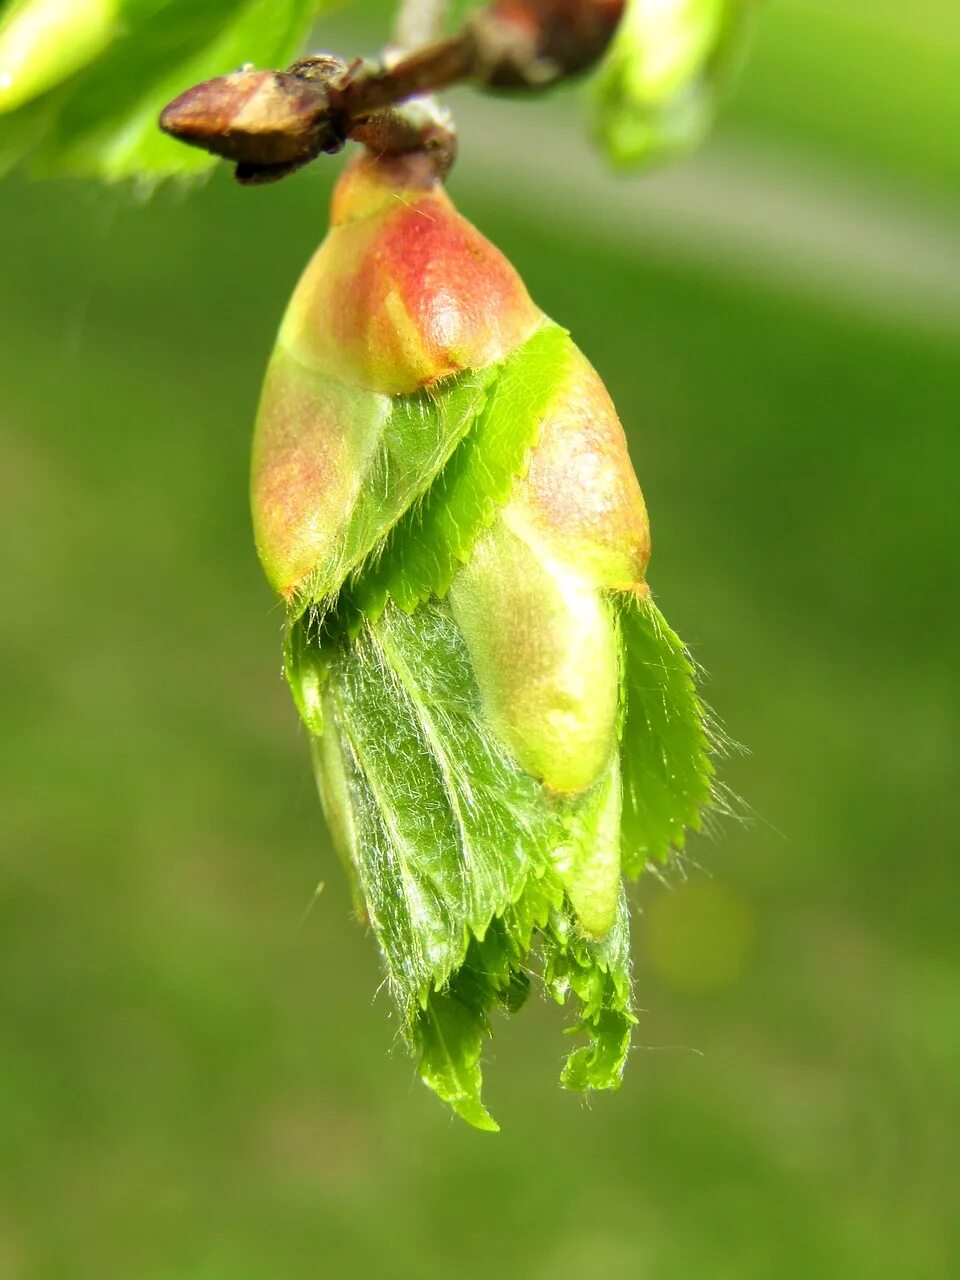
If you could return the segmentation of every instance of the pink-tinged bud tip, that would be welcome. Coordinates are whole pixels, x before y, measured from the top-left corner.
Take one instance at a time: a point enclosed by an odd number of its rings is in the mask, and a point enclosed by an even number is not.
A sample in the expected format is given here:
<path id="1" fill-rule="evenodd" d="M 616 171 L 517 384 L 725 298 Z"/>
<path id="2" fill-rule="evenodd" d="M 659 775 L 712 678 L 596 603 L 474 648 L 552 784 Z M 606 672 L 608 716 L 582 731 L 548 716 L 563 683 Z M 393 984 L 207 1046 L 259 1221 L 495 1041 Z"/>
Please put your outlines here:
<path id="1" fill-rule="evenodd" d="M 330 232 L 300 281 L 281 331 L 280 344 L 306 366 L 353 384 L 391 395 L 409 393 L 449 375 L 502 360 L 544 321 L 515 270 L 494 246 L 456 211 L 436 177 L 432 160 L 421 152 L 405 156 L 377 159 L 363 154 L 347 167 L 335 191 Z"/>

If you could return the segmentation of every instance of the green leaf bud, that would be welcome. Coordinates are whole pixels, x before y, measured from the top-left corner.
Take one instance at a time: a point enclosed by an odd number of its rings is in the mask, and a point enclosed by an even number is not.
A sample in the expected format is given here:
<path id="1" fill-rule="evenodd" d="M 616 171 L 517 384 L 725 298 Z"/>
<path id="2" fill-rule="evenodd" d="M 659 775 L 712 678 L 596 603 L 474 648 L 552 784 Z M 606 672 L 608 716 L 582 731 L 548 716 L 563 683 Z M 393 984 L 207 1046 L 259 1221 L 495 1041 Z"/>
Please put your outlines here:
<path id="1" fill-rule="evenodd" d="M 587 1041 L 572 1051 L 560 1079 L 570 1089 L 614 1089 L 620 1082 L 632 1025 L 628 922 L 621 871 L 631 875 L 681 842 L 710 796 L 709 744 L 688 658 L 650 600 L 644 579 L 651 547 L 647 514 L 615 410 L 599 378 L 565 332 L 540 313 L 507 260 L 456 212 L 421 154 L 398 160 L 363 159 L 347 168 L 334 195 L 332 228 L 296 290 L 267 373 L 254 448 L 252 491 L 257 544 L 268 578 L 287 604 L 286 674 L 309 732 L 322 802 L 361 914 L 378 939 L 393 996 L 423 1080 L 473 1126 L 496 1128 L 481 1099 L 481 1056 L 494 1008 L 515 1012 L 527 996 L 534 959 L 552 998 L 578 1006 L 576 1030 Z"/>

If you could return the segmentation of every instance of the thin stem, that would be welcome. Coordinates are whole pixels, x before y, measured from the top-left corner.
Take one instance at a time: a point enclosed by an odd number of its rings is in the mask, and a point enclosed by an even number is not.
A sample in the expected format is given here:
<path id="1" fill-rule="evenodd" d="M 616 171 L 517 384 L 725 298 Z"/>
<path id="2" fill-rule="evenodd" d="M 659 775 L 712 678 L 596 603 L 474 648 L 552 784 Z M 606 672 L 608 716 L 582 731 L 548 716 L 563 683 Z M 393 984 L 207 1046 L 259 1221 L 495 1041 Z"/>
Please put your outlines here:
<path id="1" fill-rule="evenodd" d="M 303 59 L 285 71 L 244 71 L 196 85 L 167 106 L 160 117 L 160 127 L 178 139 L 238 162 L 237 178 L 252 183 L 277 180 L 324 153 L 334 153 L 353 137 L 369 146 L 375 135 L 379 151 L 393 153 L 421 149 L 414 117 L 374 119 L 399 105 L 463 81 L 498 90 L 537 91 L 587 69 L 605 52 L 623 12 L 625 0 L 495 0 L 472 14 L 457 33 L 380 64 L 356 60 L 349 64 L 329 54 Z M 413 41 L 421 24 L 429 27 L 443 11 L 444 0 L 403 0 L 399 40 Z M 450 123 L 424 117 L 424 147 L 441 156 L 447 168 L 452 159 Z"/>
<path id="2" fill-rule="evenodd" d="M 345 80 L 330 86 L 331 107 L 351 119 L 358 119 L 416 96 L 437 91 L 459 82 L 475 78 L 478 64 L 476 43 L 469 28 L 454 36 L 421 49 L 388 66 L 379 67 L 361 64 L 348 74 Z"/>

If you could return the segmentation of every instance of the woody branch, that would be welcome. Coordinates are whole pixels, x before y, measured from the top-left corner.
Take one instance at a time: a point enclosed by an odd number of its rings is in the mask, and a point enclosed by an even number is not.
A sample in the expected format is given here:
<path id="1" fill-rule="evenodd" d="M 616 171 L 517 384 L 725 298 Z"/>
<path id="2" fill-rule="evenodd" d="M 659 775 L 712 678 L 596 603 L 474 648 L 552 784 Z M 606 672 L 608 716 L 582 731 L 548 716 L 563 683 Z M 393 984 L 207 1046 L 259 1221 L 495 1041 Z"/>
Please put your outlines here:
<path id="1" fill-rule="evenodd" d="M 495 0 L 471 16 L 455 34 L 377 63 L 358 59 L 349 63 L 331 54 L 305 58 L 283 71 L 247 69 L 193 86 L 168 105 L 160 116 L 161 128 L 180 140 L 236 162 L 238 180 L 249 183 L 272 181 L 287 175 L 322 154 L 338 152 L 349 138 L 389 154 L 421 149 L 436 151 L 441 168 L 451 162 L 456 147 L 451 123 L 441 113 L 418 110 L 411 100 L 462 82 L 493 90 L 538 91 L 590 67 L 606 49 L 621 17 L 626 0 Z"/>

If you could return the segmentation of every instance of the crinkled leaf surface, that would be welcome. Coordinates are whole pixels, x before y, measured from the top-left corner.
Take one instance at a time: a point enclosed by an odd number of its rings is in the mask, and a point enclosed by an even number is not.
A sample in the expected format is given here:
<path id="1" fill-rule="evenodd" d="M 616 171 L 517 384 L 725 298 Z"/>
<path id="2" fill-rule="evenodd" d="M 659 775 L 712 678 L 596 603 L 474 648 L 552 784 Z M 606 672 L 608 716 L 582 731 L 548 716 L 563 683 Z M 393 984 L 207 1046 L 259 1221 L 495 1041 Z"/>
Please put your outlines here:
<path id="1" fill-rule="evenodd" d="M 619 1087 L 630 1043 L 631 1030 L 636 1021 L 631 1008 L 629 915 L 625 895 L 621 889 L 616 923 L 601 941 L 593 941 L 584 937 L 561 915 L 554 916 L 550 933 L 551 944 L 545 952 L 544 975 L 548 990 L 562 1003 L 570 993 L 580 1002 L 580 1019 L 570 1032 L 586 1035 L 589 1044 L 577 1048 L 569 1055 L 561 1074 L 561 1082 L 566 1088 L 577 1091 L 615 1089 Z"/>
<path id="2" fill-rule="evenodd" d="M 0 172 L 22 163 L 38 174 L 72 174 L 111 181 L 133 177 L 148 184 L 167 177 L 200 173 L 215 163 L 206 153 L 179 144 L 161 134 L 156 121 L 164 104 L 194 83 L 232 71 L 247 62 L 266 67 L 284 66 L 296 56 L 324 0 L 24 0 L 0 7 L 0 85 L 7 84 L 7 97 L 0 90 Z"/>
<path id="3" fill-rule="evenodd" d="M 424 605 L 412 619 L 391 605 L 351 641 L 340 640 L 331 663 L 325 722 L 341 739 L 351 782 L 350 801 L 356 814 L 361 879 L 371 921 L 384 949 L 390 978 L 404 1004 L 423 1004 L 430 989 L 442 986 L 464 958 L 471 934 L 482 937 L 492 919 L 518 897 L 528 876 L 549 862 L 556 819 L 542 801 L 541 787 L 512 762 L 486 722 L 466 647 L 445 604 Z"/>
<path id="4" fill-rule="evenodd" d="M 632 1023 L 625 913 L 601 943 L 585 939 L 565 895 L 553 858 L 574 832 L 588 827 L 596 797 L 553 799 L 511 759 L 487 722 L 465 644 L 447 604 L 433 599 L 408 615 L 391 603 L 351 639 L 310 637 L 291 645 L 291 682 L 307 684 L 299 699 L 314 705 L 319 668 L 325 682 L 322 744 L 315 753 L 328 818 L 345 862 L 351 864 L 359 897 L 386 960 L 388 976 L 426 1082 L 470 1123 L 485 1129 L 494 1125 L 481 1102 L 480 1052 L 492 1009 L 516 1010 L 526 997 L 533 955 L 540 955 L 547 987 L 559 1002 L 572 995 L 582 1010 L 575 1029 L 588 1036 L 589 1046 L 573 1051 L 562 1081 L 571 1088 L 610 1088 L 618 1084 Z M 310 654 L 325 647 L 330 655 L 321 668 Z"/>

